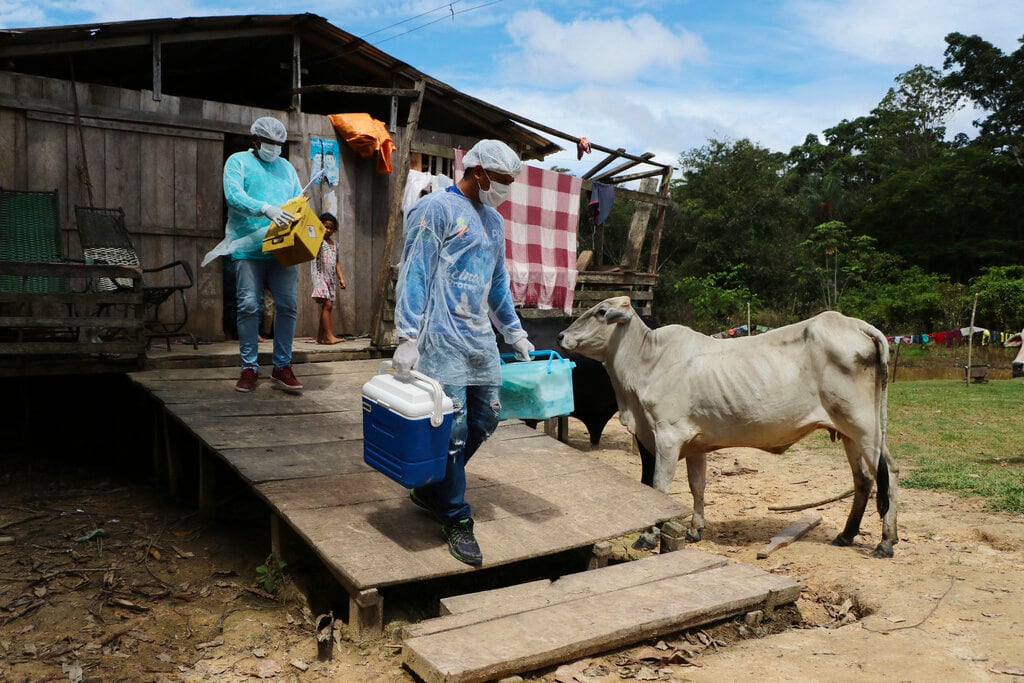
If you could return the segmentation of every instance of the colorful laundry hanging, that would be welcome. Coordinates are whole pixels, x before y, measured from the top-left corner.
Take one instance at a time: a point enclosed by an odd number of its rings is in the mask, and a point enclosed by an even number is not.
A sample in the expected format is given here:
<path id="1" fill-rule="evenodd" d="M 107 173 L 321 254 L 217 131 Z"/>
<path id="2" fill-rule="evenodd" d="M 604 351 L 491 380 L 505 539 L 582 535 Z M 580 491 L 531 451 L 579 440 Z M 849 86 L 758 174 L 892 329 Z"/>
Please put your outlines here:
<path id="1" fill-rule="evenodd" d="M 512 185 L 509 199 L 498 206 L 497 210 L 505 219 L 506 265 L 508 269 L 513 300 L 516 306 L 545 310 L 558 309 L 566 315 L 572 314 L 577 271 L 576 235 L 578 224 L 582 180 L 577 177 L 524 164 L 521 172 Z M 464 150 L 454 150 L 457 177 L 462 178 Z"/>

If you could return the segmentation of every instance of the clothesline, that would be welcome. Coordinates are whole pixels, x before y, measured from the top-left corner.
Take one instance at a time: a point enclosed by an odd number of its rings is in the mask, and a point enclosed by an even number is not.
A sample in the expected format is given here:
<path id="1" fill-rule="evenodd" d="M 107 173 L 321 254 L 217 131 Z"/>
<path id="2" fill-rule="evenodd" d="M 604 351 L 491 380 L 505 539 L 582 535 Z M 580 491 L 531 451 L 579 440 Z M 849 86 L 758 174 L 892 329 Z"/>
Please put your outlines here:
<path id="1" fill-rule="evenodd" d="M 993 343 L 1002 344 L 1017 332 L 1007 332 L 975 326 L 916 335 L 887 335 L 887 340 L 892 344 L 943 344 L 949 348 L 953 348 L 967 343 L 969 338 L 972 334 L 981 336 L 976 342 L 984 346 Z M 743 325 L 715 333 L 709 336 L 720 339 L 748 336 L 748 325 Z M 775 328 L 760 325 L 751 325 L 754 334 L 761 334 Z"/>
<path id="2" fill-rule="evenodd" d="M 993 330 L 977 326 L 972 327 L 968 326 L 962 328 L 916 335 L 902 335 L 886 336 L 891 344 L 943 344 L 949 348 L 953 348 L 966 343 L 974 335 L 981 335 L 980 344 L 985 345 L 992 343 L 1001 344 L 1016 333 Z"/>

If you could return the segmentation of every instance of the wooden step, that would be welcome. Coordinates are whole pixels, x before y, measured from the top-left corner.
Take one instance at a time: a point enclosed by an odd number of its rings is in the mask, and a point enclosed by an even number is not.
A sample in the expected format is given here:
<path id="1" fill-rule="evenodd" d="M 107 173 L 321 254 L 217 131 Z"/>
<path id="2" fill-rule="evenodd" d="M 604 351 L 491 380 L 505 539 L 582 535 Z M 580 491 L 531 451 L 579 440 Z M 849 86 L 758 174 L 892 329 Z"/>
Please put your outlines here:
<path id="1" fill-rule="evenodd" d="M 563 577 L 551 583 L 532 582 L 533 590 L 520 586 L 480 594 L 475 602 L 468 598 L 449 602 L 447 608 L 460 611 L 405 628 L 404 664 L 428 683 L 462 683 L 485 681 L 534 670 L 627 645 L 649 638 L 792 602 L 799 597 L 801 586 L 789 577 L 777 576 L 746 564 L 728 564 L 724 558 L 688 549 Z"/>

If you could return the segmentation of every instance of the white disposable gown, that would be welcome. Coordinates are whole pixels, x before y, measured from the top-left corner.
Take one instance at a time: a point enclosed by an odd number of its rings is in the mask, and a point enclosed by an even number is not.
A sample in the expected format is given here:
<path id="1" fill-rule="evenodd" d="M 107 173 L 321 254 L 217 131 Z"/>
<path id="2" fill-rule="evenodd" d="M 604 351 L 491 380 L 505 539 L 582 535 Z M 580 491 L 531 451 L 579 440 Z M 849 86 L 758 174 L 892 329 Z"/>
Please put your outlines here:
<path id="1" fill-rule="evenodd" d="M 505 262 L 504 220 L 495 209 L 473 203 L 453 186 L 446 191 L 432 193 L 420 199 L 406 214 L 405 244 L 397 282 L 395 316 L 396 332 L 399 338 L 416 338 L 420 357 L 416 369 L 442 383 L 463 386 L 501 384 L 500 363 L 492 321 L 509 345 L 526 336 L 514 309 Z"/>

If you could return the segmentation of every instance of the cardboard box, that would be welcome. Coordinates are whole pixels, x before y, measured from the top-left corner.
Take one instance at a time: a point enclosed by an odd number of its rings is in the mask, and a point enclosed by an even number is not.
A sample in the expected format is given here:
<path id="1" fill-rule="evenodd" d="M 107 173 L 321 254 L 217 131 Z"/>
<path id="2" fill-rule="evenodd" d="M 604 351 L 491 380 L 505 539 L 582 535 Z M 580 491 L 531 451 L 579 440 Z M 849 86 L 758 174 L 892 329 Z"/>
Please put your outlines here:
<path id="1" fill-rule="evenodd" d="M 284 203 L 281 208 L 296 217 L 292 223 L 283 226 L 271 225 L 263 242 L 262 250 L 273 254 L 282 265 L 289 266 L 316 259 L 325 234 L 325 229 L 304 195 L 301 195 Z"/>

